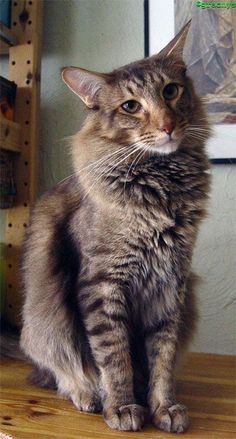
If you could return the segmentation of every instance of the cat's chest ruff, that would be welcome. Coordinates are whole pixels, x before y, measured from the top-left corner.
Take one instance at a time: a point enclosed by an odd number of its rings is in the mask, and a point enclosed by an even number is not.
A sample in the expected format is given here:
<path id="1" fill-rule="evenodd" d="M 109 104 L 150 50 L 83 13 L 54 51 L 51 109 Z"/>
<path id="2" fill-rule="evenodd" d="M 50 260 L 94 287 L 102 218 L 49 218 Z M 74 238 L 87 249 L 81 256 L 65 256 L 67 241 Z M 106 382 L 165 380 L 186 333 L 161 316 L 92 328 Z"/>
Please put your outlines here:
<path id="1" fill-rule="evenodd" d="M 133 297 L 134 316 L 140 316 L 145 327 L 146 326 L 157 319 L 164 319 L 169 313 L 173 313 L 177 307 L 179 286 L 182 282 L 181 261 L 177 256 L 178 250 L 171 232 L 174 228 L 173 221 L 169 220 L 169 227 L 167 227 L 167 220 L 161 222 L 159 218 L 156 228 L 149 225 L 147 229 L 147 234 L 142 233 L 139 236 L 136 228 L 136 236 L 132 236 L 131 232 L 128 241 L 128 246 L 127 257 L 130 253 L 131 257 L 129 264 L 129 284 L 132 286 L 130 290 Z M 144 233 L 145 226 L 142 230 Z"/>
<path id="2" fill-rule="evenodd" d="M 174 213 L 169 199 L 165 199 L 165 203 L 161 201 L 159 196 L 157 194 L 156 199 L 152 199 L 151 203 L 146 200 L 127 209 L 126 220 L 127 225 L 126 236 L 128 236 L 131 241 L 136 239 L 140 246 L 146 248 L 147 251 L 156 250 L 159 246 L 159 238 L 161 234 L 166 233 L 164 232 L 175 226 L 175 213 Z"/>
<path id="3" fill-rule="evenodd" d="M 173 237 L 171 232 L 175 225 L 174 219 L 163 214 L 154 209 L 153 212 L 146 212 L 146 216 L 144 209 L 139 215 L 138 213 L 134 214 L 132 219 L 128 224 L 126 235 L 124 238 L 124 250 L 128 258 L 131 255 L 131 260 L 135 262 L 133 264 L 136 269 L 137 275 L 142 282 L 146 283 L 146 280 L 152 277 L 166 277 L 163 267 L 168 270 L 171 263 L 171 256 L 174 245 Z"/>
<path id="4" fill-rule="evenodd" d="M 133 303 L 135 309 L 135 302 L 141 312 L 143 324 L 146 326 L 151 322 L 157 319 L 162 319 L 171 313 L 175 311 L 178 301 L 178 293 L 180 285 L 184 282 L 184 272 L 182 269 L 182 258 L 178 255 L 179 249 L 178 237 L 176 241 L 175 229 L 176 225 L 174 220 L 170 217 L 157 215 L 156 220 L 149 221 L 148 218 L 145 223 L 142 215 L 140 223 L 136 216 L 136 228 L 133 223 L 134 230 L 131 226 L 129 234 L 127 238 L 127 256 L 131 255 L 129 266 L 129 278 L 132 293 L 136 299 Z"/>
<path id="5" fill-rule="evenodd" d="M 133 270 L 138 279 L 139 285 L 152 289 L 159 283 L 167 283 L 182 272 L 186 259 L 190 259 L 192 237 L 188 234 L 194 235 L 193 216 L 189 208 L 188 193 L 185 197 L 186 191 L 186 184 L 182 187 L 174 188 L 174 184 L 170 185 L 167 179 L 163 178 L 162 183 L 151 180 L 151 192 L 145 181 L 145 188 L 142 203 L 137 202 L 132 205 L 126 216 L 127 222 L 126 233 L 124 239 L 126 244 L 124 249 L 134 262 L 133 266 Z M 175 190 L 178 190 L 179 198 L 175 198 Z M 190 228 L 187 224 L 191 224 Z"/>
<path id="6" fill-rule="evenodd" d="M 199 173 L 199 169 L 194 170 L 189 166 L 174 162 L 170 165 L 159 163 L 151 160 L 144 167 L 132 172 L 128 182 L 126 178 L 127 170 L 124 174 L 124 180 L 120 174 L 113 174 L 106 182 L 110 203 L 116 202 L 116 209 L 113 211 L 116 225 L 109 235 L 109 245 L 111 242 L 111 257 L 108 264 L 115 278 L 117 272 L 123 278 L 127 277 L 132 279 L 139 289 L 151 286 L 158 282 L 162 283 L 168 283 L 170 279 L 177 278 L 188 266 L 191 259 L 191 252 L 198 223 L 201 216 L 202 202 L 204 202 L 204 189 L 205 179 L 203 174 Z M 121 272 L 122 267 L 127 267 L 127 272 Z"/>

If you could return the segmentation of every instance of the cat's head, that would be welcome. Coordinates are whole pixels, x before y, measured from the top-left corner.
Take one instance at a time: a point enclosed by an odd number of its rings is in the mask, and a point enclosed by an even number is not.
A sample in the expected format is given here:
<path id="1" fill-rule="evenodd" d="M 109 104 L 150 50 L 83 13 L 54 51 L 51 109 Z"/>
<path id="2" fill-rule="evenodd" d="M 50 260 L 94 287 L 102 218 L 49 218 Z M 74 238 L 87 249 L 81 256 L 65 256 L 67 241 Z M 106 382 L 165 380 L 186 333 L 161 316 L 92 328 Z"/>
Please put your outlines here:
<path id="1" fill-rule="evenodd" d="M 176 37 L 157 55 L 132 63 L 107 74 L 101 74 L 74 67 L 65 68 L 62 72 L 62 78 L 72 91 L 80 97 L 89 109 L 89 132 L 97 141 L 102 139 L 107 146 L 118 145 L 129 148 L 130 160 L 133 159 L 133 154 L 144 150 L 152 154 L 168 154 L 177 150 L 184 140 L 194 144 L 194 140 L 202 141 L 208 138 L 208 126 L 200 100 L 196 95 L 190 78 L 186 74 L 186 67 L 182 57 L 183 49 L 189 26 L 189 22 Z"/>

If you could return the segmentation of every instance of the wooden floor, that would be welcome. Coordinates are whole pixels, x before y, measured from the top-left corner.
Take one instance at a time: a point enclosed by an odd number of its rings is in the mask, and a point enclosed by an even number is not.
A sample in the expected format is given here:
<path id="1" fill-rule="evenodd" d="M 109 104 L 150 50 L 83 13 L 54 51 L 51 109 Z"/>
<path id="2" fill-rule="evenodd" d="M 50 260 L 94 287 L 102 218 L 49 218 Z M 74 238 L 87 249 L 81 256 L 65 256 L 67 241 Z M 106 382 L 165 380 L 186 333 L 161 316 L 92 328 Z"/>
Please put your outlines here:
<path id="1" fill-rule="evenodd" d="M 114 439 L 118 438 L 147 439 L 173 439 L 174 435 L 161 432 L 151 426 L 145 426 L 142 432 L 130 433 L 111 430 L 105 425 L 101 415 L 86 414 L 78 412 L 69 401 L 64 400 L 52 391 L 40 389 L 26 383 L 26 377 L 31 367 L 19 361 L 4 360 L 0 368 L 1 385 L 0 416 L 0 439 L 14 438 L 19 439 L 48 439 L 52 438 L 61 439 Z M 192 354 L 187 357 L 178 380 L 178 399 L 189 407 L 190 411 L 191 423 L 190 429 L 182 438 L 187 439 L 194 438 L 203 439 L 235 439 L 236 435 L 235 422 L 236 424 L 235 386 L 236 362 L 234 357 L 205 354 Z"/>

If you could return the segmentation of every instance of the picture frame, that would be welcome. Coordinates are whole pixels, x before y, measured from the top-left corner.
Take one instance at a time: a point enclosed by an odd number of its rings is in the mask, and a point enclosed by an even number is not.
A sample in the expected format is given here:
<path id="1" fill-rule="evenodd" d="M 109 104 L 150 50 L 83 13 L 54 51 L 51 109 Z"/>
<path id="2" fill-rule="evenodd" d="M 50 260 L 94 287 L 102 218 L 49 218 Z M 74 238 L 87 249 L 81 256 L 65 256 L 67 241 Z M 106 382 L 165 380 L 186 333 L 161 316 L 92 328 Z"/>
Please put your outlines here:
<path id="1" fill-rule="evenodd" d="M 147 57 L 159 52 L 175 35 L 175 7 L 174 0 L 166 0 L 165 2 L 162 0 L 144 0 L 144 55 Z M 213 130 L 213 134 L 206 146 L 210 158 L 213 163 L 236 163 L 236 123 L 221 123 L 212 125 Z"/>

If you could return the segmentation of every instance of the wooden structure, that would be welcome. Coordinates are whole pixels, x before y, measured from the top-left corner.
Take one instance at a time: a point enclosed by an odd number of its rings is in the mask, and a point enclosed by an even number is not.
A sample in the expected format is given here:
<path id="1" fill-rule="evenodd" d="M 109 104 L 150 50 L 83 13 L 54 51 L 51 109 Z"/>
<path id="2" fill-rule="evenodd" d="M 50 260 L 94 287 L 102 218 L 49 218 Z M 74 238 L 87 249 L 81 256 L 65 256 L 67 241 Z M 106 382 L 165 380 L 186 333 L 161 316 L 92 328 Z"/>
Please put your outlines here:
<path id="1" fill-rule="evenodd" d="M 189 409 L 191 422 L 189 430 L 183 435 L 168 434 L 156 429 L 149 424 L 140 432 L 121 432 L 109 429 L 100 415 L 78 412 L 71 402 L 60 397 L 55 391 L 43 389 L 30 385 L 26 381 L 26 377 L 33 367 L 19 361 L 5 360 L 0 367 L 1 378 L 0 425 L 0 437 L 4 439 L 8 436 L 15 439 L 30 439 L 34 438 L 41 439 L 123 439 L 172 439 L 176 438 L 191 439 L 236 439 L 236 397 L 235 390 L 236 368 L 236 358 L 232 356 L 205 354 L 189 354 L 178 376 L 177 385 L 178 400 L 187 405 Z"/>
<path id="2" fill-rule="evenodd" d="M 42 10 L 43 2 L 39 0 L 18 0 L 12 2 L 12 19 L 11 30 L 7 30 L 12 36 L 9 49 L 9 79 L 17 84 L 17 90 L 15 116 L 15 122 L 1 121 L 1 148 L 14 151 L 15 178 L 17 189 L 17 197 L 14 207 L 8 210 L 7 215 L 6 233 L 7 273 L 7 283 L 6 312 L 8 321 L 13 324 L 19 325 L 20 321 L 21 295 L 20 279 L 19 274 L 22 242 L 25 230 L 28 224 L 30 207 L 35 199 L 37 187 L 37 167 L 38 145 L 40 81 L 41 42 L 42 22 Z M 6 39 L 0 42 L 0 49 L 2 53 L 6 53 Z M 16 42 L 16 45 L 11 45 Z"/>

